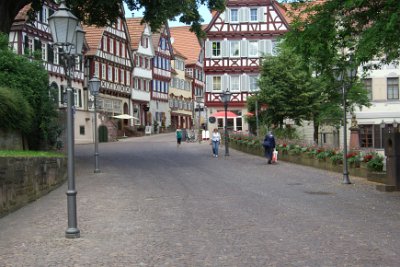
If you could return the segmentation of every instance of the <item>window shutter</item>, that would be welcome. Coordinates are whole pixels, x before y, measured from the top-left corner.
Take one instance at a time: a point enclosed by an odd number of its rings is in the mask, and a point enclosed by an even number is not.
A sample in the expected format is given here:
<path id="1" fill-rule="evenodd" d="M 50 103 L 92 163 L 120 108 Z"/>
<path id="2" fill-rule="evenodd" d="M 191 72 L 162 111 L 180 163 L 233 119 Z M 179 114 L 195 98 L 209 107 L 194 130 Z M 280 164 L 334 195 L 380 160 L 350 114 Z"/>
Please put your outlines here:
<path id="1" fill-rule="evenodd" d="M 225 22 L 228 23 L 230 22 L 230 9 L 228 8 L 226 8 L 225 13 Z"/>
<path id="2" fill-rule="evenodd" d="M 212 46 L 211 48 L 212 42 L 208 41 L 205 41 L 205 58 L 211 58 L 211 52 Z"/>
<path id="3" fill-rule="evenodd" d="M 231 77 L 226 74 L 225 73 L 222 77 L 221 82 L 221 91 L 225 91 L 229 86 L 230 78 Z"/>
<path id="4" fill-rule="evenodd" d="M 239 19 L 238 17 L 239 21 L 240 22 L 244 22 L 244 8 L 239 8 L 238 13 Z"/>
<path id="5" fill-rule="evenodd" d="M 260 7 L 258 10 L 258 20 L 261 22 L 265 22 L 266 20 L 266 14 L 265 16 L 266 11 L 266 7 Z"/>
<path id="6" fill-rule="evenodd" d="M 213 76 L 208 76 L 210 75 L 206 76 L 206 92 L 211 92 L 212 90 L 212 82 Z"/>
<path id="7" fill-rule="evenodd" d="M 241 40 L 241 57 L 247 57 L 248 55 L 248 40 Z"/>
<path id="8" fill-rule="evenodd" d="M 29 53 L 28 51 L 29 47 L 29 42 L 28 37 L 26 34 L 24 37 L 24 54 Z"/>
<path id="9" fill-rule="evenodd" d="M 244 19 L 242 20 L 245 22 L 249 22 L 249 20 L 250 14 L 249 16 L 250 9 L 248 7 L 244 7 L 243 10 Z"/>
<path id="10" fill-rule="evenodd" d="M 270 40 L 265 40 L 265 52 L 267 55 L 271 55 L 272 53 L 272 41 Z"/>
<path id="11" fill-rule="evenodd" d="M 265 40 L 259 40 L 258 43 L 258 49 L 261 57 L 262 56 L 265 54 Z"/>
<path id="12" fill-rule="evenodd" d="M 229 45 L 229 41 L 225 40 L 221 42 L 221 48 L 222 52 L 221 50 L 222 57 L 229 57 L 229 50 L 230 52 Z"/>
<path id="13" fill-rule="evenodd" d="M 249 91 L 249 76 L 247 74 L 243 74 L 243 76 L 242 74 L 240 78 L 241 80 L 241 90 L 242 92 L 247 91 Z"/>

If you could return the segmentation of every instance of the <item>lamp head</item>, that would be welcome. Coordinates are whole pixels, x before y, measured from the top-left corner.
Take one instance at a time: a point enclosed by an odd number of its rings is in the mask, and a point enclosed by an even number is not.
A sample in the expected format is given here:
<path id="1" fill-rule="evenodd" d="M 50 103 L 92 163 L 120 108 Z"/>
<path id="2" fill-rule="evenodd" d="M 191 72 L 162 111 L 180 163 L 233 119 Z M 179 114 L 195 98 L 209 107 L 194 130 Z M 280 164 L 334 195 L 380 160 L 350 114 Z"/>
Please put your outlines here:
<path id="1" fill-rule="evenodd" d="M 93 77 L 91 77 L 93 78 L 89 80 L 89 88 L 92 95 L 97 96 L 99 94 L 100 84 L 101 86 L 101 81 L 95 76 Z"/>
<path id="2" fill-rule="evenodd" d="M 53 40 L 54 43 L 63 46 L 68 46 L 73 44 L 74 37 L 77 25 L 78 25 L 78 18 L 72 14 L 66 6 L 63 0 L 60 5 L 58 10 L 48 18 L 49 27 L 50 27 Z"/>

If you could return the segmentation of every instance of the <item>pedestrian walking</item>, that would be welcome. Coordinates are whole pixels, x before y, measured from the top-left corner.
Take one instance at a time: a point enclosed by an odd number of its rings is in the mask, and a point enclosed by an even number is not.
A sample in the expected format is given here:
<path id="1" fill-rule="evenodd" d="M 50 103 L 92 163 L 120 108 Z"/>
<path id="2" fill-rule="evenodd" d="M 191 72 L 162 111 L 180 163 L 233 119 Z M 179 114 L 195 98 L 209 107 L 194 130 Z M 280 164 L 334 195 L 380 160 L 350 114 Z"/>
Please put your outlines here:
<path id="1" fill-rule="evenodd" d="M 181 143 L 182 139 L 182 131 L 179 127 L 176 131 L 177 147 L 179 147 Z"/>
<path id="2" fill-rule="evenodd" d="M 267 159 L 267 163 L 271 165 L 272 161 L 273 152 L 275 148 L 275 139 L 271 131 L 269 131 L 266 135 L 264 139 L 263 144 L 265 155 L 265 156 Z"/>
<path id="3" fill-rule="evenodd" d="M 211 143 L 213 152 L 213 156 L 217 158 L 218 156 L 218 150 L 221 138 L 220 132 L 219 134 L 217 127 L 216 129 L 215 127 L 212 133 L 211 139 Z"/>

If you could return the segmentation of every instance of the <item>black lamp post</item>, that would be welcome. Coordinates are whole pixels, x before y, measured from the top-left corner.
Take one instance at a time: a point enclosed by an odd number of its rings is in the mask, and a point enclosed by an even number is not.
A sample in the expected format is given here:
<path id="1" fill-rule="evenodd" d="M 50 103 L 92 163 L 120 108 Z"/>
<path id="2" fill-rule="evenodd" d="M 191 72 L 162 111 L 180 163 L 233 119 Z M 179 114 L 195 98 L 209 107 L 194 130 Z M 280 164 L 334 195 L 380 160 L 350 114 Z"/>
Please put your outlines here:
<path id="1" fill-rule="evenodd" d="M 94 97 L 94 124 L 95 150 L 95 155 L 94 153 L 95 159 L 95 166 L 94 173 L 98 173 L 100 172 L 98 159 L 99 155 L 98 148 L 98 138 L 97 119 L 97 97 L 99 93 L 101 82 L 95 75 L 93 78 L 89 80 L 89 88 L 91 93 Z"/>
<path id="2" fill-rule="evenodd" d="M 347 150 L 347 102 L 347 93 L 346 86 L 351 87 L 353 79 L 356 75 L 356 69 L 352 67 L 352 62 L 351 60 L 346 63 L 351 67 L 347 68 L 344 67 L 340 69 L 336 79 L 341 82 L 342 95 L 343 117 L 343 177 L 342 184 L 351 184 L 349 177 L 348 169 Z"/>
<path id="3" fill-rule="evenodd" d="M 59 8 L 55 13 L 48 18 L 48 22 L 51 30 L 54 46 L 62 48 L 60 55 L 62 56 L 62 61 L 67 81 L 67 146 L 68 166 L 67 170 L 68 182 L 67 199 L 68 221 L 68 227 L 65 234 L 67 238 L 80 238 L 80 232 L 77 226 L 76 194 L 75 185 L 74 151 L 74 116 L 72 78 L 74 70 L 76 56 L 80 55 L 82 50 L 84 35 L 85 33 L 79 25 L 79 21 L 68 9 L 65 4 L 65 1 L 61 1 Z"/>
<path id="4" fill-rule="evenodd" d="M 227 126 L 227 110 L 229 102 L 230 102 L 231 94 L 228 88 L 223 92 L 221 96 L 221 99 L 224 104 L 225 116 L 225 123 L 224 128 L 225 132 L 224 136 L 225 142 L 225 156 L 229 156 L 229 146 L 228 148 L 229 143 L 228 138 L 229 138 Z"/>

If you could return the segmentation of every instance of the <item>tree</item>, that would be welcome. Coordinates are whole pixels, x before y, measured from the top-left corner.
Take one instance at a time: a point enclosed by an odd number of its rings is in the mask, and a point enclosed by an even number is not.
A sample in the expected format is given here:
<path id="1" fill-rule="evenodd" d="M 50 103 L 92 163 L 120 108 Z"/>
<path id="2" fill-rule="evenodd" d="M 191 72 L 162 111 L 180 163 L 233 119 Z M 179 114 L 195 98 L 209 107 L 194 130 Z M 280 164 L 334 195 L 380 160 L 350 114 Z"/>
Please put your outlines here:
<path id="1" fill-rule="evenodd" d="M 338 126 L 342 118 L 342 98 L 341 83 L 332 78 L 332 72 L 317 73 L 308 60 L 303 59 L 302 55 L 296 54 L 293 49 L 285 40 L 281 45 L 278 56 L 273 57 L 271 56 L 264 58 L 261 75 L 259 82 L 260 92 L 257 97 L 260 104 L 265 104 L 269 107 L 261 116 L 266 124 L 282 127 L 285 119 L 290 119 L 294 121 L 296 125 L 301 125 L 304 120 L 313 121 L 314 129 L 313 138 L 315 142 L 318 142 L 319 125 L 324 124 Z M 346 105 L 350 110 L 357 106 L 363 106 L 369 104 L 367 93 L 363 88 L 362 84 L 356 80 L 348 81 L 346 79 L 345 84 L 347 91 L 346 98 L 347 100 Z M 253 110 L 253 100 L 251 100 L 249 109 Z"/>
<path id="2" fill-rule="evenodd" d="M 203 21 L 199 12 L 199 6 L 205 4 L 211 10 L 223 11 L 225 7 L 225 0 L 182 0 L 180 1 L 172 0 L 89 0 L 66 0 L 67 6 L 71 7 L 73 14 L 77 16 L 84 24 L 91 25 L 104 26 L 116 20 L 120 14 L 120 8 L 123 1 L 131 11 L 144 9 L 144 14 L 143 21 L 149 23 L 153 31 L 159 29 L 168 20 L 173 20 L 179 15 L 179 21 L 191 26 L 191 30 L 200 35 L 202 34 L 201 25 Z M 9 33 L 12 24 L 15 17 L 22 8 L 28 4 L 32 3 L 31 15 L 36 11 L 40 10 L 44 0 L 1 0 L 0 5 L 0 32 Z"/>
<path id="3" fill-rule="evenodd" d="M 311 57 L 318 58 L 322 63 L 322 60 L 331 57 L 332 53 L 335 53 L 335 46 L 341 38 L 345 37 L 353 43 L 354 57 L 358 64 L 367 62 L 372 59 L 378 57 L 385 63 L 398 59 L 400 55 L 400 17 L 400 6 L 398 0 L 373 1 L 367 0 L 331 0 L 316 4 L 311 1 L 297 0 L 295 4 L 290 4 L 290 8 L 293 12 L 294 20 L 291 26 L 294 36 L 302 38 L 301 44 L 297 47 Z M 304 46 L 306 40 L 309 47 Z M 327 53 L 325 58 L 322 53 Z"/>
<path id="4" fill-rule="evenodd" d="M 4 99 L 5 103 L 9 103 L 9 107 L 7 113 L 12 111 L 13 104 L 18 103 L 22 104 L 21 108 L 27 111 L 27 116 L 32 115 L 32 119 L 29 120 L 29 126 L 26 122 L 26 116 L 19 117 L 25 121 L 22 124 L 14 120 L 14 124 L 24 128 L 19 128 L 20 131 L 25 134 L 30 149 L 36 150 L 46 148 L 54 144 L 56 140 L 58 125 L 58 114 L 55 103 L 49 94 L 49 82 L 47 73 L 40 62 L 31 61 L 24 57 L 17 55 L 8 49 L 8 38 L 4 35 L 0 35 L 0 87 L 8 88 L 8 90 L 3 92 Z M 15 95 L 12 100 L 9 97 L 9 90 L 13 91 Z M 10 123 L 16 114 L 8 114 Z M 28 102 L 28 107 L 23 103 Z M 4 130 L 5 125 L 0 125 Z M 19 96 L 25 100 L 23 102 Z"/>

